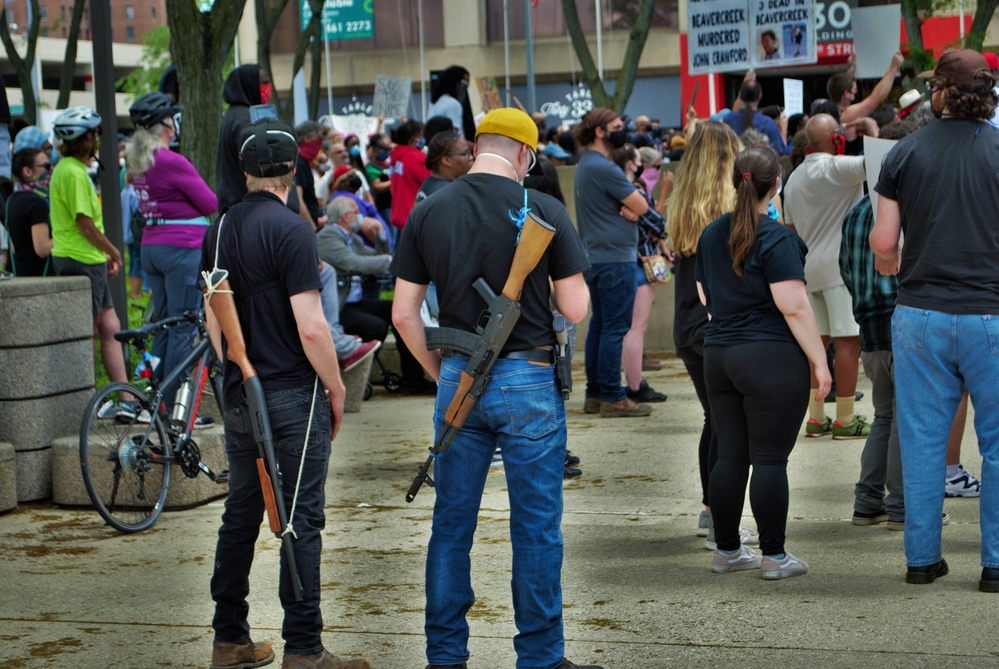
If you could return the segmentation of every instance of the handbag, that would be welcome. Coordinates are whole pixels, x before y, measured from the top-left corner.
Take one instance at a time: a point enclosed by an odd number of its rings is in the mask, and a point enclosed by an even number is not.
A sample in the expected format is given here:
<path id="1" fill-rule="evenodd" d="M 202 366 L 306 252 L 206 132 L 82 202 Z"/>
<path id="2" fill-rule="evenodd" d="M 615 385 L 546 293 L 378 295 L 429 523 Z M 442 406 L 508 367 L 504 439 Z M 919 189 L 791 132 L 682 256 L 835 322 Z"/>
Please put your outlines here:
<path id="1" fill-rule="evenodd" d="M 646 235 L 639 243 L 639 257 L 648 283 L 654 286 L 660 284 L 668 282 L 671 276 L 667 261 L 660 251 L 655 241 Z"/>

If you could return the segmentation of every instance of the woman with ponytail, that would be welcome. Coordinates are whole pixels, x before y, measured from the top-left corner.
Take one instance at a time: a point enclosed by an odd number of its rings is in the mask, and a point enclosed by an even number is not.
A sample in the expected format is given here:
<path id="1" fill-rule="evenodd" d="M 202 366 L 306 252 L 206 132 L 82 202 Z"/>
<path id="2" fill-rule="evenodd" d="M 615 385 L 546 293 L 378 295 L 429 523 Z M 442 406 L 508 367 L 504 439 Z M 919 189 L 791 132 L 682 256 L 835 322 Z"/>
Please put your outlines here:
<path id="1" fill-rule="evenodd" d="M 709 493 L 717 546 L 712 559 L 712 571 L 719 573 L 760 568 L 764 579 L 780 579 L 805 573 L 808 565 L 784 550 L 788 504 L 787 459 L 795 443 L 807 407 L 810 376 L 816 377 L 819 400 L 829 392 L 831 378 L 816 322 L 805 292 L 804 260 L 808 249 L 797 235 L 766 215 L 770 198 L 779 190 L 781 172 L 777 153 L 766 147 L 753 147 L 740 153 L 734 161 L 731 179 L 736 191 L 734 211 L 719 218 L 706 227 L 697 245 L 695 274 L 702 303 L 706 306 L 709 320 L 704 337 L 704 362 L 707 391 L 718 442 L 718 460 L 710 475 Z M 752 510 L 759 529 L 762 557 L 740 542 L 739 528 L 750 464 L 754 468 L 749 486 Z"/>

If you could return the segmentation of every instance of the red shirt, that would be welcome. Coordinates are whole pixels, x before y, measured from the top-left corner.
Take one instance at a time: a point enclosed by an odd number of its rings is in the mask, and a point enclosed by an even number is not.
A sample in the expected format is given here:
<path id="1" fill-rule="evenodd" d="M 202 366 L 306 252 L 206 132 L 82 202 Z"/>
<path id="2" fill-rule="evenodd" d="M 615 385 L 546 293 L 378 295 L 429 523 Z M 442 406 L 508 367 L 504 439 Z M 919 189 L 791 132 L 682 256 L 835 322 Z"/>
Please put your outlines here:
<path id="1" fill-rule="evenodd" d="M 390 179 L 390 189 L 392 196 L 391 217 L 391 223 L 401 231 L 414 205 L 417 194 L 424 181 L 431 173 L 425 166 L 426 157 L 423 152 L 409 145 L 400 145 L 393 149 L 390 155 L 388 172 Z"/>

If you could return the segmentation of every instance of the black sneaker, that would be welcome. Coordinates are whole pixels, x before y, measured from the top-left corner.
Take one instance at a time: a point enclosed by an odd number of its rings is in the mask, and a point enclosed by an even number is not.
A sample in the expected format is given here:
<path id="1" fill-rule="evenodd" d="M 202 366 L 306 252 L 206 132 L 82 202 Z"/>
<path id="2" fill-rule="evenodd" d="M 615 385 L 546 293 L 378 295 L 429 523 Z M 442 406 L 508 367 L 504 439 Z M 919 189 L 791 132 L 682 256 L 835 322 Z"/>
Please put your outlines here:
<path id="1" fill-rule="evenodd" d="M 565 481 L 566 480 L 577 478 L 581 476 L 582 472 L 580 469 L 571 467 L 565 464 L 564 469 L 563 477 Z"/>
<path id="2" fill-rule="evenodd" d="M 982 592 L 999 592 L 999 569 L 986 567 L 982 569 L 982 574 L 978 589 Z"/>
<path id="3" fill-rule="evenodd" d="M 642 379 L 638 391 L 632 391 L 630 388 L 626 389 L 626 396 L 630 399 L 637 402 L 665 402 L 667 399 L 667 395 L 656 391 L 650 387 L 645 379 Z"/>
<path id="4" fill-rule="evenodd" d="M 570 451 L 567 450 L 566 455 L 565 465 L 569 467 L 577 467 L 580 463 L 580 459 L 578 456 L 572 455 Z"/>
<path id="5" fill-rule="evenodd" d="M 942 560 L 934 564 L 920 567 L 907 567 L 906 582 L 910 584 L 929 584 L 934 582 L 936 578 L 947 575 L 949 571 L 946 561 Z"/>

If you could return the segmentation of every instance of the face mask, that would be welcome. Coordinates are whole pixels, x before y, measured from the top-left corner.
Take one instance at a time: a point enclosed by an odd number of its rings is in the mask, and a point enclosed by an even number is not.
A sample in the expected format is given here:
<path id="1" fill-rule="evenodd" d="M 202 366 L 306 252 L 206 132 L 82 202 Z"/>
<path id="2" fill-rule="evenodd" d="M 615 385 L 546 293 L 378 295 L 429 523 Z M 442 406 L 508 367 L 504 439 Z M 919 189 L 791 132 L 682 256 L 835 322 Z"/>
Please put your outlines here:
<path id="1" fill-rule="evenodd" d="M 626 130 L 623 129 L 611 132 L 606 137 L 606 138 L 613 148 L 622 148 L 627 141 L 627 135 Z"/>
<path id="2" fill-rule="evenodd" d="M 417 150 L 422 150 L 425 146 L 426 144 L 426 140 L 422 138 L 421 138 L 416 145 Z"/>
<path id="3" fill-rule="evenodd" d="M 352 145 L 349 150 L 349 155 L 353 157 L 359 157 L 361 152 L 359 145 Z"/>
<path id="4" fill-rule="evenodd" d="M 363 214 L 358 213 L 352 226 L 353 233 L 358 233 L 360 225 L 364 218 Z"/>
<path id="5" fill-rule="evenodd" d="M 644 170 L 644 165 L 640 163 L 635 170 L 635 179 L 640 178 Z"/>
<path id="6" fill-rule="evenodd" d="M 273 94 L 273 85 L 269 83 L 260 86 L 260 94 L 261 104 L 265 105 L 268 104 Z"/>
<path id="7" fill-rule="evenodd" d="M 310 162 L 315 160 L 321 150 L 323 141 L 322 137 L 316 137 L 315 139 L 299 144 L 299 153 L 305 160 Z"/>
<path id="8" fill-rule="evenodd" d="M 384 163 L 389 159 L 390 155 L 390 151 L 386 149 L 382 149 L 377 153 L 375 157 L 377 161 Z"/>
<path id="9" fill-rule="evenodd" d="M 126 162 L 124 157 L 120 157 L 122 158 L 119 158 L 119 164 L 120 168 L 124 169 L 126 166 Z"/>

